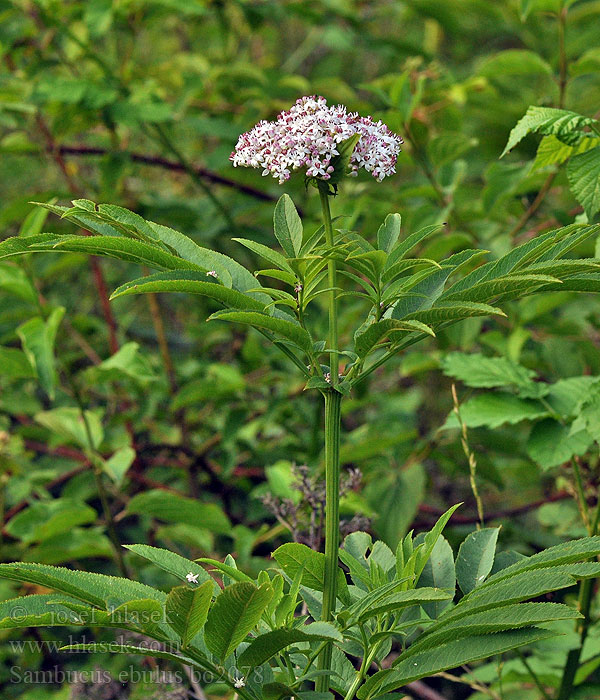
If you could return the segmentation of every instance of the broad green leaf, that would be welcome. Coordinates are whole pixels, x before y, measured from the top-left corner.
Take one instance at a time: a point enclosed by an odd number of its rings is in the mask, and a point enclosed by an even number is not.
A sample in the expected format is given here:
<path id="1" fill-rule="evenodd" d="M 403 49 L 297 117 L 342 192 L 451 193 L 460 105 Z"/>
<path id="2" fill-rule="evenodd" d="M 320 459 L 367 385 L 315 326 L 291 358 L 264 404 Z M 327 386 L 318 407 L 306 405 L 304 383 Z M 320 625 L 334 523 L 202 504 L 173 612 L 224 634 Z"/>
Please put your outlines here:
<path id="1" fill-rule="evenodd" d="M 587 376 L 571 377 L 557 381 L 555 384 L 549 385 L 549 391 L 547 395 L 548 404 L 567 422 L 578 415 L 577 410 L 579 403 L 592 393 L 593 390 L 600 386 L 600 376 Z"/>
<path id="2" fill-rule="evenodd" d="M 50 399 L 54 399 L 57 376 L 55 365 L 54 347 L 57 331 L 65 312 L 64 307 L 56 307 L 45 321 L 40 317 L 34 317 L 19 326 L 16 331 L 21 340 L 24 351 L 31 365 L 35 369 L 42 388 Z"/>
<path id="3" fill-rule="evenodd" d="M 152 637 L 165 638 L 165 613 L 163 604 L 153 599 L 140 599 L 126 602 L 116 607 L 111 607 L 107 610 L 100 610 L 76 604 L 71 606 L 80 616 L 82 624 L 89 626 L 107 627 L 125 629 L 133 629 L 137 631 L 142 631 Z"/>
<path id="4" fill-rule="evenodd" d="M 228 306 L 239 309 L 264 310 L 264 305 L 248 294 L 208 281 L 205 273 L 193 271 L 178 271 L 158 273 L 131 281 L 118 287 L 111 295 L 111 299 L 133 294 L 165 292 L 173 292 L 197 294 L 209 297 L 217 300 Z"/>
<path id="5" fill-rule="evenodd" d="M 437 231 L 438 231 L 442 228 L 442 224 L 436 224 L 427 226 L 409 235 L 395 246 L 389 256 L 385 269 L 388 269 L 407 254 L 414 247 Z"/>
<path id="6" fill-rule="evenodd" d="M 205 642 L 210 652 L 216 656 L 221 662 L 228 658 L 238 646 L 257 625 L 272 596 L 273 591 L 270 585 L 265 583 L 259 587 L 247 582 L 237 582 L 225 588 L 217 597 L 209 613 L 205 628 Z"/>
<path id="7" fill-rule="evenodd" d="M 456 560 L 456 576 L 459 585 L 464 594 L 471 592 L 474 588 L 482 583 L 491 571 L 494 560 L 499 528 L 483 528 L 469 534 L 460 546 Z"/>
<path id="8" fill-rule="evenodd" d="M 480 266 L 450 286 L 442 295 L 442 299 L 463 298 L 462 294 L 482 282 L 496 280 L 519 270 L 519 274 L 526 274 L 524 269 L 528 263 L 538 259 L 543 259 L 544 254 L 549 250 L 556 249 L 556 255 L 565 254 L 563 248 L 556 248 L 562 241 L 567 240 L 572 236 L 587 235 L 592 235 L 595 227 L 586 227 L 575 224 L 550 231 L 539 235 L 514 248 L 497 260 L 488 262 Z"/>
<path id="9" fill-rule="evenodd" d="M 221 534 L 229 534 L 231 530 L 231 525 L 228 518 L 220 507 L 213 503 L 202 503 L 195 499 L 177 495 L 158 489 L 137 493 L 129 502 L 127 506 L 127 512 L 131 514 L 147 515 L 168 522 L 185 523 L 202 527 L 210 531 Z"/>
<path id="10" fill-rule="evenodd" d="M 472 637 L 449 642 L 440 646 L 409 657 L 404 662 L 401 655 L 394 668 L 380 671 L 370 677 L 356 695 L 362 700 L 381 696 L 421 678 L 431 676 L 439 672 L 512 650 L 554 636 L 555 632 L 534 627 L 485 635 L 476 635 Z"/>
<path id="11" fill-rule="evenodd" d="M 571 189 L 578 202 L 582 205 L 587 216 L 590 221 L 600 209 L 600 145 L 585 152 L 571 158 L 567 166 L 567 175 Z"/>
<path id="12" fill-rule="evenodd" d="M 317 552 L 302 544 L 296 543 L 286 543 L 275 550 L 272 555 L 290 579 L 294 579 L 300 570 L 302 570 L 301 583 L 307 587 L 319 591 L 323 591 L 325 571 L 325 554 Z M 346 578 L 342 569 L 338 567 L 337 574 L 337 595 L 343 601 L 348 601 L 348 594 Z"/>
<path id="13" fill-rule="evenodd" d="M 29 303 L 37 305 L 38 301 L 38 293 L 32 284 L 30 279 L 22 268 L 8 262 L 0 264 L 0 292 L 19 298 Z"/>
<path id="14" fill-rule="evenodd" d="M 332 625 L 325 623 L 315 623 L 299 629 L 279 629 L 271 631 L 256 637 L 238 657 L 237 663 L 240 668 L 255 668 L 262 665 L 280 651 L 289 646 L 296 643 L 334 640 L 339 642 L 343 640 L 341 633 Z"/>
<path id="15" fill-rule="evenodd" d="M 496 428 L 506 423 L 515 424 L 525 420 L 533 420 L 548 417 L 548 409 L 537 402 L 519 398 L 510 394 L 497 392 L 478 395 L 462 404 L 460 408 L 460 415 L 463 422 L 470 428 L 485 426 L 492 428 Z M 442 429 L 456 428 L 460 425 L 454 412 L 449 415 Z"/>
<path id="16" fill-rule="evenodd" d="M 203 557 L 198 559 L 197 561 L 214 566 L 219 571 L 231 579 L 238 581 L 254 582 L 251 578 L 235 567 L 221 562 L 217 560 Z"/>
<path id="17" fill-rule="evenodd" d="M 233 240 L 238 242 L 255 253 L 282 270 L 290 274 L 294 275 L 294 272 L 284 256 L 272 249 L 264 245 L 248 239 L 240 238 L 233 238 Z"/>
<path id="18" fill-rule="evenodd" d="M 23 237 L 36 236 L 43 232 L 44 225 L 49 213 L 49 210 L 38 207 L 34 207 L 24 219 L 19 231 L 18 235 Z M 55 203 L 56 199 L 51 199 L 50 203 Z"/>
<path id="19" fill-rule="evenodd" d="M 178 269 L 189 270 L 199 270 L 206 273 L 207 269 L 176 256 L 154 245 L 137 240 L 112 236 L 74 236 L 57 236 L 54 241 L 42 244 L 31 245 L 30 250 L 34 252 L 80 252 L 114 258 L 134 263 L 143 264 L 153 268 L 172 270 Z"/>
<path id="20" fill-rule="evenodd" d="M 586 152 L 586 151 L 599 145 L 599 140 L 595 137 L 582 137 L 579 143 L 571 146 L 562 142 L 555 135 L 550 135 L 542 138 L 537 150 L 536 157 L 532 167 L 533 171 L 552 165 L 558 165 L 568 160 L 571 156 Z"/>
<path id="21" fill-rule="evenodd" d="M 435 588 L 427 588 L 423 587 L 412 590 L 407 590 L 388 595 L 378 603 L 357 617 L 357 622 L 364 623 L 373 618 L 382 615 L 397 613 L 408 608 L 424 604 L 441 601 L 451 601 L 454 596 L 454 591 L 451 592 Z"/>
<path id="22" fill-rule="evenodd" d="M 591 578 L 596 577 L 600 572 L 600 564 L 587 562 L 568 564 L 518 573 L 513 576 L 495 582 L 485 583 L 475 588 L 471 593 L 467 595 L 453 608 L 443 613 L 436 625 L 453 624 L 458 619 L 475 612 L 486 610 L 524 601 L 544 595 L 548 593 L 573 586 L 578 579 Z"/>
<path id="23" fill-rule="evenodd" d="M 587 537 L 559 544 L 544 550 L 534 555 L 527 557 L 496 573 L 478 588 L 479 592 L 498 582 L 527 571 L 532 571 L 549 567 L 580 562 L 600 555 L 600 536 Z"/>
<path id="24" fill-rule="evenodd" d="M 454 591 L 456 586 L 456 577 L 454 555 L 451 546 L 441 534 L 436 541 L 430 554 L 425 563 L 418 581 L 418 587 L 436 588 Z M 432 619 L 436 619 L 451 603 L 451 599 L 436 601 L 422 604 L 423 609 Z M 420 544 L 421 540 L 416 537 L 416 544 Z"/>
<path id="25" fill-rule="evenodd" d="M 24 237 L 10 237 L 0 242 L 0 259 L 9 258 L 18 255 L 28 254 L 37 250 L 36 246 L 56 241 L 59 237 L 55 234 L 49 233 L 43 233 Z"/>
<path id="26" fill-rule="evenodd" d="M 422 651 L 433 648 L 454 639 L 462 638 L 478 634 L 483 634 L 516 629 L 557 620 L 570 620 L 582 617 L 576 609 L 563 604 L 551 603 L 521 603 L 513 604 L 468 615 L 451 625 L 435 625 L 428 627 L 424 634 L 403 654 L 404 659 Z"/>
<path id="27" fill-rule="evenodd" d="M 256 277 L 261 276 L 270 277 L 282 281 L 291 286 L 295 285 L 297 279 L 295 274 L 291 274 L 282 270 L 270 269 L 263 270 L 259 270 L 255 272 Z"/>
<path id="28" fill-rule="evenodd" d="M 574 434 L 584 429 L 596 442 L 600 442 L 600 384 L 596 384 L 586 396 L 579 401 L 575 413 L 576 417 L 571 426 L 570 434 Z"/>
<path id="29" fill-rule="evenodd" d="M 423 323 L 428 324 L 441 323 L 479 316 L 496 315 L 507 316 L 501 309 L 485 304 L 463 301 L 456 302 L 444 301 L 439 301 L 432 308 L 415 311 L 404 317 L 405 320 L 417 320 Z"/>
<path id="30" fill-rule="evenodd" d="M 383 295 L 383 300 L 386 300 L 404 288 L 408 280 L 405 275 L 401 274 L 414 267 L 433 267 L 441 270 L 441 265 L 435 261 L 427 258 L 404 258 L 395 263 L 391 266 L 386 268 L 385 272 L 381 276 L 381 281 L 387 286 Z"/>
<path id="31" fill-rule="evenodd" d="M 8 564 L 0 564 L 0 578 L 32 583 L 52 589 L 105 610 L 109 606 L 117 606 L 133 600 L 150 598 L 162 603 L 166 600 L 166 594 L 139 582 L 105 575 L 33 563 L 12 563 Z"/>
<path id="32" fill-rule="evenodd" d="M 408 290 L 395 304 L 392 311 L 392 318 L 401 320 L 418 311 L 431 308 L 435 301 L 441 294 L 444 288 L 446 282 L 451 273 L 451 269 L 443 269 L 439 270 L 434 268 L 425 272 L 424 279 Z"/>
<path id="33" fill-rule="evenodd" d="M 36 374 L 26 354 L 19 349 L 7 347 L 0 347 L 0 372 L 3 377 L 10 379 L 35 378 Z"/>
<path id="34" fill-rule="evenodd" d="M 466 386 L 478 388 L 492 388 L 514 386 L 518 388 L 520 393 L 523 389 L 526 396 L 540 396 L 544 389 L 550 390 L 548 385 L 540 385 L 532 380 L 537 374 L 532 370 L 526 368 L 505 357 L 487 357 L 478 353 L 469 354 L 458 352 L 454 352 L 446 355 L 441 362 L 443 371 L 446 375 L 462 381 Z"/>
<path id="35" fill-rule="evenodd" d="M 508 49 L 492 54 L 490 58 L 485 59 L 479 70 L 480 74 L 491 79 L 504 76 L 537 75 L 552 76 L 552 68 L 540 55 L 534 52 L 520 49 Z"/>
<path id="36" fill-rule="evenodd" d="M 36 562 L 55 565 L 65 565 L 74 561 L 89 559 L 101 559 L 110 560 L 114 559 L 114 547 L 104 533 L 101 526 L 85 527 L 75 527 L 59 534 L 54 535 L 29 548 L 22 556 L 22 560 L 28 562 Z M 91 564 L 81 562 L 83 566 L 90 566 Z"/>
<path id="37" fill-rule="evenodd" d="M 34 502 L 11 518 L 5 525 L 5 529 L 10 535 L 27 543 L 40 542 L 69 531 L 77 526 L 95 522 L 98 516 L 95 510 L 85 503 L 71 498 L 64 497 L 53 500 Z"/>
<path id="38" fill-rule="evenodd" d="M 544 107 L 530 106 L 525 114 L 512 130 L 505 148 L 501 157 L 511 150 L 529 133 L 541 133 L 545 135 L 555 135 L 562 140 L 569 142 L 569 137 L 578 132 L 582 133 L 583 127 L 597 123 L 594 119 L 567 110 Z"/>
<path id="39" fill-rule="evenodd" d="M 182 258 L 208 271 L 214 270 L 218 273 L 220 281 L 227 287 L 231 286 L 241 292 L 245 292 L 258 286 L 256 278 L 242 265 L 226 255 L 200 246 L 187 236 L 171 228 L 148 221 L 147 223 L 161 241 L 177 252 Z M 266 297 L 258 292 L 250 295 L 263 303 L 267 302 Z M 227 282 L 231 278 L 231 285 Z"/>
<path id="40" fill-rule="evenodd" d="M 183 581 L 185 581 L 188 574 L 192 574 L 196 576 L 201 583 L 213 580 L 205 570 L 195 562 L 187 559 L 171 551 L 143 544 L 133 544 L 129 545 L 124 545 L 125 548 L 144 558 Z M 217 582 L 213 582 L 214 591 L 218 590 Z"/>
<path id="41" fill-rule="evenodd" d="M 184 650 L 189 645 L 195 636 L 205 626 L 213 593 L 213 582 L 208 580 L 198 587 L 180 586 L 171 590 L 167 597 L 165 609 L 168 623 L 181 639 Z"/>
<path id="42" fill-rule="evenodd" d="M 384 251 L 389 254 L 395 246 L 399 239 L 401 228 L 401 217 L 398 213 L 388 214 L 384 222 L 379 228 L 377 234 L 377 243 L 378 249 Z"/>
<path id="43" fill-rule="evenodd" d="M 35 420 L 49 430 L 69 442 L 74 442 L 85 450 L 96 450 L 100 445 L 104 436 L 104 431 L 100 419 L 96 413 L 86 410 L 83 415 L 80 409 L 75 407 L 61 407 L 42 412 L 35 415 Z"/>
<path id="44" fill-rule="evenodd" d="M 440 516 L 432 529 L 423 535 L 423 547 L 415 551 L 415 573 L 418 578 L 431 554 L 437 541 L 454 512 L 463 504 L 459 503 L 452 506 L 444 513 Z"/>
<path id="45" fill-rule="evenodd" d="M 412 321 L 408 320 L 404 321 L 393 319 L 384 319 L 370 325 L 363 331 L 359 333 L 355 336 L 355 349 L 357 354 L 361 357 L 365 357 L 373 348 L 376 344 L 386 337 L 395 337 L 400 333 L 420 332 L 432 336 L 436 335 L 430 327 L 419 321 Z"/>
<path id="46" fill-rule="evenodd" d="M 549 275 L 535 274 L 512 274 L 479 282 L 468 288 L 457 291 L 449 291 L 441 296 L 445 302 L 453 301 L 457 303 L 462 301 L 466 303 L 496 301 L 505 301 L 527 295 L 544 288 L 549 284 L 557 284 L 561 287 L 563 281 Z"/>
<path id="47" fill-rule="evenodd" d="M 545 470 L 568 462 L 574 456 L 579 456 L 585 454 L 593 442 L 592 436 L 584 430 L 572 433 L 568 427 L 551 418 L 535 423 L 532 429 L 526 446 L 527 454 Z"/>
<path id="48" fill-rule="evenodd" d="M 103 461 L 102 469 L 117 485 L 121 485 L 127 472 L 135 460 L 136 456 L 135 450 L 129 446 L 125 446 L 115 451 L 111 457 Z"/>
<path id="49" fill-rule="evenodd" d="M 395 593 L 406 589 L 406 583 L 410 581 L 410 577 L 396 578 L 396 579 L 378 586 L 372 590 L 370 590 L 363 596 L 359 598 L 356 602 L 342 610 L 339 614 L 339 619 L 345 621 L 354 620 Z M 369 582 L 371 589 L 373 586 L 373 580 L 369 577 Z M 368 567 L 368 562 L 364 561 Z"/>
<path id="50" fill-rule="evenodd" d="M 80 624 L 80 617 L 64 603 L 76 602 L 74 598 L 67 598 L 55 593 L 28 595 L 0 602 L 0 629 L 14 629 L 30 627 L 40 627 L 67 626 Z"/>
<path id="51" fill-rule="evenodd" d="M 222 311 L 211 315 L 208 320 L 224 320 L 236 323 L 246 324 L 256 328 L 268 330 L 287 339 L 295 344 L 310 355 L 312 353 L 313 343 L 311 338 L 307 331 L 298 324 L 292 322 L 287 320 L 273 317 L 259 312 L 229 311 Z"/>
<path id="52" fill-rule="evenodd" d="M 115 353 L 105 360 L 87 371 L 91 382 L 102 381 L 121 381 L 125 379 L 135 382 L 139 386 L 146 386 L 150 383 L 156 381 L 158 378 L 146 356 L 142 352 L 139 344 L 132 341 L 123 344 Z"/>
<path id="53" fill-rule="evenodd" d="M 302 245 L 303 228 L 301 220 L 292 200 L 287 194 L 283 194 L 278 201 L 275 207 L 274 214 L 274 232 L 276 237 L 288 258 L 294 258 L 298 256 Z"/>
<path id="54" fill-rule="evenodd" d="M 369 501 L 377 504 L 376 515 L 374 519 L 374 530 L 388 545 L 394 548 L 406 533 L 414 519 L 419 505 L 425 496 L 427 478 L 422 463 L 416 462 L 397 472 L 391 470 L 370 487 Z M 371 447 L 370 454 L 383 454 L 384 439 L 379 432 L 376 439 L 370 438 Z M 348 461 L 353 461 L 353 455 L 357 454 L 356 446 L 346 445 Z M 407 434 L 402 441 L 411 440 L 412 436 Z"/>

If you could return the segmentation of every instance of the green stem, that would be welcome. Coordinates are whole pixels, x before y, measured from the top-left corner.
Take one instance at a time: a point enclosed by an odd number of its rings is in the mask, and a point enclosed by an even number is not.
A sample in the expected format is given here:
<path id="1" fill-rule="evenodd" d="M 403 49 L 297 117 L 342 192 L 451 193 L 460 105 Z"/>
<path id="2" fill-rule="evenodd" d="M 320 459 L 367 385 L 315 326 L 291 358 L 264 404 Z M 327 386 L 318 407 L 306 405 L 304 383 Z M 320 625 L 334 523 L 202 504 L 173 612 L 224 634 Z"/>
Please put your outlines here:
<path id="1" fill-rule="evenodd" d="M 336 261 L 331 258 L 328 261 L 328 286 L 330 290 L 328 294 L 329 304 L 329 328 L 328 339 L 329 349 L 333 351 L 330 355 L 330 372 L 331 384 L 334 385 L 338 383 L 339 364 L 338 347 L 337 308 L 336 292 L 337 282 L 337 270 Z M 332 249 L 334 244 L 333 229 L 331 215 L 329 204 L 329 197 L 328 186 L 326 182 L 320 181 L 318 186 L 319 191 L 324 222 L 326 244 L 328 248 Z"/>
<path id="2" fill-rule="evenodd" d="M 325 464 L 326 486 L 325 529 L 325 560 L 324 583 L 322 612 L 321 619 L 327 621 L 332 619 L 335 607 L 337 593 L 336 586 L 337 581 L 339 536 L 339 495 L 340 467 L 339 458 L 341 405 L 342 395 L 335 390 L 324 391 L 325 405 Z M 318 670 L 327 670 L 331 667 L 332 651 L 332 644 L 327 644 L 319 658 Z M 326 675 L 318 678 L 315 689 L 319 692 L 327 692 L 329 688 L 329 679 Z"/>
<path id="3" fill-rule="evenodd" d="M 375 658 L 381 643 L 376 643 L 369 651 L 369 645 L 364 630 L 361 625 L 361 636 L 363 637 L 364 655 L 361 665 L 355 677 L 344 698 L 344 700 L 353 700 L 358 689 L 365 678 L 372 663 Z"/>
<path id="4" fill-rule="evenodd" d="M 557 696 L 557 700 L 570 700 L 572 693 L 576 674 L 578 669 L 583 648 L 587 638 L 591 619 L 590 613 L 593 596 L 593 588 L 595 579 L 591 578 L 587 578 L 580 582 L 578 608 L 583 617 L 579 622 L 579 631 L 580 639 L 577 647 L 569 651 L 567 658 L 559 691 Z M 598 532 L 598 527 L 600 519 L 600 498 L 599 496 L 594 514 L 594 518 L 590 528 L 590 535 L 595 536 Z"/>
<path id="5" fill-rule="evenodd" d="M 571 460 L 575 479 L 575 483 L 576 487 L 578 504 L 581 516 L 585 526 L 589 534 L 593 536 L 592 527 L 590 522 L 589 513 L 581 472 L 578 461 L 574 456 Z"/>
<path id="6" fill-rule="evenodd" d="M 526 669 L 540 692 L 544 699 L 545 700 L 551 700 L 550 695 L 546 691 L 541 681 L 530 665 L 527 659 L 521 650 L 517 649 L 517 653 Z"/>

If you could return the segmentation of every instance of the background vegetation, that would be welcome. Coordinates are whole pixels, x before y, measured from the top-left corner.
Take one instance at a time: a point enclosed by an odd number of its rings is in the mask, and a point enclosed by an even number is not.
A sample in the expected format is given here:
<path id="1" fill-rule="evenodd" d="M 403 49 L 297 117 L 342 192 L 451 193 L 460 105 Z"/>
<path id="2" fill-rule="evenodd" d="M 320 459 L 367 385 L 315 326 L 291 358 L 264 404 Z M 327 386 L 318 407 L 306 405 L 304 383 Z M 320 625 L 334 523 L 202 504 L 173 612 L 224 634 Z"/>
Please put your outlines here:
<path id="1" fill-rule="evenodd" d="M 343 226 L 374 233 L 388 212 L 402 213 L 404 233 L 438 222 L 446 225 L 419 253 L 432 260 L 465 248 L 486 247 L 491 258 L 544 231 L 595 215 L 594 193 L 585 214 L 564 164 L 574 147 L 529 136 L 500 161 L 510 130 L 531 105 L 561 107 L 596 118 L 600 104 L 599 2 L 546 0 L 377 1 L 129 0 L 54 1 L 0 0 L 0 228 L 3 235 L 75 232 L 73 225 L 29 204 L 85 198 L 124 206 L 255 267 L 250 252 L 230 240 L 237 235 L 271 243 L 273 206 L 281 190 L 273 179 L 232 167 L 228 158 L 239 134 L 310 93 L 383 120 L 406 140 L 395 177 L 377 186 L 365 176 L 347 183 L 338 209 L 350 214 Z M 119 543 L 146 542 L 194 557 L 235 555 L 239 566 L 254 573 L 271 564 L 266 554 L 293 535 L 307 541 L 302 522 L 291 522 L 303 508 L 294 465 L 307 465 L 312 476 L 320 475 L 322 418 L 320 397 L 303 393 L 303 379 L 254 333 L 204 320 L 214 309 L 210 301 L 176 295 L 129 297 L 108 304 L 108 292 L 132 276 L 125 263 L 100 261 L 75 253 L 0 264 L 0 504 L 3 561 L 34 561 L 112 573 L 123 569 L 159 587 L 164 576 L 130 552 L 123 558 Z M 364 383 L 345 408 L 344 466 L 362 472 L 362 487 L 354 473 L 341 507 L 349 526 L 369 520 L 371 530 L 393 547 L 410 528 L 428 527 L 452 502 L 465 501 L 452 520 L 449 540 L 458 544 L 474 523 L 501 524 L 500 547 L 528 553 L 585 533 L 573 494 L 593 502 L 597 488 L 600 301 L 597 296 L 555 292 L 512 303 L 507 319 L 474 319 L 441 333 L 436 341 L 403 355 Z M 15 648 L 13 631 L 0 648 L 2 696 L 39 700 L 75 697 L 142 698 L 157 690 L 140 684 L 92 687 L 16 682 L 12 667 L 43 671 L 130 667 L 122 658 L 68 658 L 44 646 Z M 449 697 L 485 697 L 479 685 L 491 681 L 497 698 L 539 698 L 528 669 L 517 659 L 483 666 L 464 678 L 475 688 L 438 678 L 430 683 Z M 563 638 L 541 645 L 531 664 L 538 673 L 558 676 L 574 633 L 568 624 Z M 600 628 L 591 628 L 584 656 L 590 660 L 576 697 L 599 697 Z M 309 225 L 318 226 L 318 202 L 297 178 L 286 187 Z M 2 581 L 0 595 L 10 599 L 22 588 Z M 532 396 L 532 383 L 548 385 L 540 397 Z M 593 241 L 577 252 L 593 256 Z M 43 642 L 53 642 L 53 631 L 42 631 Z M 303 490 L 318 501 L 318 487 Z M 574 481 L 575 459 L 583 481 Z M 266 371 L 263 354 L 274 355 Z"/>

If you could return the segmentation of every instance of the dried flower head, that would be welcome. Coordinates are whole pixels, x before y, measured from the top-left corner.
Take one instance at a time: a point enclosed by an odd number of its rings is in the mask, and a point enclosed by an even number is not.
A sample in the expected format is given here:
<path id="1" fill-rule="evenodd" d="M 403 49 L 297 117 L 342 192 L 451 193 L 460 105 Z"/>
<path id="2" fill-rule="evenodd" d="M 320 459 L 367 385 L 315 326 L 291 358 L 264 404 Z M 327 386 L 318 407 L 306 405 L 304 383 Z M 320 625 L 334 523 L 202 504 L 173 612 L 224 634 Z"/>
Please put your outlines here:
<path id="1" fill-rule="evenodd" d="M 363 168 L 379 181 L 395 172 L 395 166 L 402 139 L 380 121 L 374 122 L 371 117 L 361 117 L 356 113 L 348 113 L 345 106 L 339 105 L 328 107 L 325 98 L 314 96 L 301 97 L 290 110 L 281 112 L 275 121 L 261 121 L 250 131 L 241 135 L 230 158 L 234 166 L 243 166 L 263 169 L 263 177 L 270 174 L 282 184 L 290 178 L 291 172 L 306 167 L 306 176 L 326 181 L 331 179 L 334 169 L 335 159 L 339 154 L 338 146 L 357 133 L 360 137 L 349 161 L 349 175 L 356 175 L 359 168 Z"/>

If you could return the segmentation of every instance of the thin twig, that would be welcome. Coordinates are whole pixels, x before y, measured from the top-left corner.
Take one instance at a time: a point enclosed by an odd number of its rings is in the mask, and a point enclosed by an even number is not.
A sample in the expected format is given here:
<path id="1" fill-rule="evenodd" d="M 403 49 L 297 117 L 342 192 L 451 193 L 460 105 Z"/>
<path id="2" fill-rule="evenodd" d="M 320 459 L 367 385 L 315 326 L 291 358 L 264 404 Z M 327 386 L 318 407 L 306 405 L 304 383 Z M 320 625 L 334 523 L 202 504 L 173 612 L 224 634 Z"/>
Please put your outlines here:
<path id="1" fill-rule="evenodd" d="M 164 324 L 156 293 L 149 293 L 146 295 L 152 319 L 153 326 L 155 332 L 168 381 L 171 395 L 175 395 L 178 390 L 178 386 L 174 366 L 166 336 Z M 147 277 L 150 273 L 148 268 L 144 265 L 143 270 L 143 274 Z"/>
<path id="2" fill-rule="evenodd" d="M 476 503 L 478 518 L 478 527 L 484 527 L 483 503 L 479 493 L 476 479 L 477 463 L 475 455 L 469 446 L 467 425 L 462 418 L 460 411 L 460 406 L 454 382 L 451 388 L 453 400 L 453 411 L 456 416 L 461 429 L 461 445 L 468 462 L 471 489 Z"/>
<path id="3" fill-rule="evenodd" d="M 517 235 L 537 211 L 543 202 L 547 193 L 552 185 L 557 173 L 554 172 L 549 175 L 539 191 L 536 197 L 529 207 L 522 215 L 509 233 L 509 238 L 512 239 Z"/>
<path id="4" fill-rule="evenodd" d="M 207 700 L 207 696 L 202 688 L 195 679 L 193 669 L 189 666 L 183 666 L 184 670 L 189 680 L 191 686 L 198 700 Z"/>
<path id="5" fill-rule="evenodd" d="M 539 678 L 530 665 L 523 653 L 520 649 L 516 649 L 516 651 L 527 671 L 545 700 L 551 700 L 551 697 L 545 689 Z"/>
<path id="6" fill-rule="evenodd" d="M 127 157 L 134 162 L 175 172 L 186 172 L 186 168 L 181 163 L 177 161 L 158 156 L 124 150 L 114 151 L 103 148 L 86 146 L 82 145 L 78 146 L 62 145 L 58 150 L 62 155 L 81 156 L 103 156 L 114 152 Z M 221 175 L 204 167 L 193 165 L 193 169 L 197 176 L 208 182 L 233 189 L 258 200 L 272 202 L 277 200 L 275 196 L 254 187 L 236 181 Z"/>
<path id="7" fill-rule="evenodd" d="M 417 696 L 423 700 L 446 700 L 442 695 L 421 681 L 415 681 L 406 685 L 406 689 L 410 691 L 413 695 Z"/>
<path id="8" fill-rule="evenodd" d="M 560 501 L 572 498 L 572 495 L 566 491 L 561 491 L 555 494 L 552 494 L 542 499 L 513 508 L 492 512 L 488 512 L 487 517 L 488 522 L 500 519 L 508 518 L 523 514 L 536 509 L 548 503 Z M 456 512 L 451 519 L 456 524 L 473 524 L 478 522 L 478 516 L 462 515 Z M 436 519 L 440 517 L 444 511 L 426 504 L 420 504 L 419 509 L 420 512 L 431 516 Z"/>
<path id="9" fill-rule="evenodd" d="M 484 685 L 466 678 L 456 676 L 446 672 L 440 672 L 435 675 L 455 683 L 466 685 L 475 690 L 488 696 L 494 700 L 501 700 L 500 696 L 496 692 Z"/>

